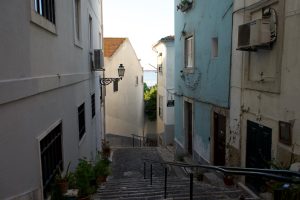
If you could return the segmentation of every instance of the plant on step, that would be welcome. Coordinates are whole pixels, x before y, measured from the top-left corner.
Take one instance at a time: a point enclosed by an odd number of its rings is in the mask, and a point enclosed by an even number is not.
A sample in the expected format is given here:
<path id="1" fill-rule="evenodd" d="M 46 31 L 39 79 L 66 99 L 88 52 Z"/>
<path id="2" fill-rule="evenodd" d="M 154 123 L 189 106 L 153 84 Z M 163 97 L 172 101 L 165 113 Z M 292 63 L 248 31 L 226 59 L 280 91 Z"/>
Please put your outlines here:
<path id="1" fill-rule="evenodd" d="M 110 162 L 107 158 L 101 158 L 103 159 L 98 159 L 95 164 L 94 169 L 94 174 L 97 181 L 97 184 L 101 184 L 101 183 L 106 181 L 107 175 L 108 177 L 111 173 Z"/>
<path id="2" fill-rule="evenodd" d="M 93 193 L 95 192 L 95 187 L 91 186 L 93 185 L 91 184 L 94 178 L 94 172 L 93 167 L 91 163 L 85 159 L 81 159 L 80 158 L 79 163 L 75 171 L 76 185 L 79 190 L 79 197 L 83 198 L 84 197 L 88 197 Z"/>
<path id="3" fill-rule="evenodd" d="M 58 172 L 55 177 L 55 183 L 58 187 L 60 190 L 62 194 L 67 192 L 68 188 L 68 183 L 70 174 L 69 172 L 69 168 L 71 163 L 69 162 L 66 170 L 64 174 L 60 168 L 58 168 Z"/>
<path id="4" fill-rule="evenodd" d="M 110 146 L 109 141 L 108 141 L 104 139 L 102 139 L 102 157 L 107 158 L 111 157 L 110 156 L 111 150 Z"/>

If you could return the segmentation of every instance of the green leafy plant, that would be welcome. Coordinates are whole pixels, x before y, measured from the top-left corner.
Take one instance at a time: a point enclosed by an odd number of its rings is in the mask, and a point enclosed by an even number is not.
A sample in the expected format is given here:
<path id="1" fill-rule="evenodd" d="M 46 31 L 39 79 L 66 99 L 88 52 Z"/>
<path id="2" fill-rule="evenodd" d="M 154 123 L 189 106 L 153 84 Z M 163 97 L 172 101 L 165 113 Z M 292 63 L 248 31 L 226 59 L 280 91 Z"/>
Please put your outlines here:
<path id="1" fill-rule="evenodd" d="M 193 1 L 189 0 L 181 0 L 181 1 L 177 6 L 177 10 L 182 10 L 180 11 L 184 12 L 191 8 Z"/>
<path id="2" fill-rule="evenodd" d="M 151 121 L 155 121 L 156 120 L 156 116 L 157 94 L 157 85 L 150 87 L 149 89 L 144 92 L 145 110 L 146 115 L 147 115 L 149 120 Z"/>
<path id="3" fill-rule="evenodd" d="M 64 174 L 60 168 L 58 168 L 58 174 L 57 172 L 55 179 L 56 177 L 56 181 L 68 181 L 69 176 L 70 175 L 69 170 L 69 169 L 71 162 L 69 162 L 65 173 Z"/>
<path id="4" fill-rule="evenodd" d="M 55 183 L 60 190 L 60 191 L 62 194 L 67 192 L 67 191 L 69 187 L 68 183 L 69 179 L 69 174 L 70 176 L 69 169 L 71 163 L 69 162 L 66 170 L 64 174 L 60 168 L 58 168 L 58 172 L 55 177 Z"/>
<path id="5" fill-rule="evenodd" d="M 102 183 L 100 182 L 105 182 L 108 175 L 109 176 L 111 174 L 110 161 L 106 158 L 101 159 L 97 160 L 94 167 L 94 171 L 95 177 L 97 181 L 98 184 Z"/>
<path id="6" fill-rule="evenodd" d="M 102 156 L 105 158 L 109 158 L 110 156 L 111 150 L 110 146 L 109 141 L 103 139 L 102 142 Z"/>
<path id="7" fill-rule="evenodd" d="M 85 159 L 80 159 L 77 167 L 75 173 L 76 181 L 76 185 L 79 190 L 79 196 L 82 197 L 86 197 L 90 195 L 95 192 L 95 187 L 91 184 L 94 179 L 94 172 L 93 167 L 91 163 Z"/>

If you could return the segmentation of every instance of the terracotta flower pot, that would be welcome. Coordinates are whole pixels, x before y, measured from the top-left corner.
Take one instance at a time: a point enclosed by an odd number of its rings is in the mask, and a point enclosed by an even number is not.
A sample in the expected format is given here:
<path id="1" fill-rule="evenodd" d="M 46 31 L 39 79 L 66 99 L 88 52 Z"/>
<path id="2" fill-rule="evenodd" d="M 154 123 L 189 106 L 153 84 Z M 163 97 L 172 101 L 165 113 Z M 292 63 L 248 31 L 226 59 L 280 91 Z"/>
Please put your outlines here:
<path id="1" fill-rule="evenodd" d="M 62 194 L 66 193 L 68 189 L 68 182 L 66 180 L 62 180 L 58 182 L 57 183 L 57 184 Z"/>
<path id="2" fill-rule="evenodd" d="M 107 176 L 98 176 L 96 181 L 99 186 L 100 184 L 106 182 Z"/>
<path id="3" fill-rule="evenodd" d="M 225 185 L 230 186 L 234 185 L 234 181 L 232 176 L 224 176 L 223 180 Z"/>
<path id="4" fill-rule="evenodd" d="M 84 197 L 80 197 L 77 199 L 82 200 L 90 200 L 90 196 L 86 196 Z"/>

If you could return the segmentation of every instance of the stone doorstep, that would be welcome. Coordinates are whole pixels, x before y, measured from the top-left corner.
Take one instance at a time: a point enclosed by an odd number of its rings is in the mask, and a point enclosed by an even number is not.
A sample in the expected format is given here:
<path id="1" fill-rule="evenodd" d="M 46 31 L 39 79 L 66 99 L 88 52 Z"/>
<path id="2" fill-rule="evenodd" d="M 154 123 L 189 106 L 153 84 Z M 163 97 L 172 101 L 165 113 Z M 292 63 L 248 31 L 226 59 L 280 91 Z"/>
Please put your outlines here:
<path id="1" fill-rule="evenodd" d="M 77 189 L 68 189 L 66 193 L 62 195 L 67 199 L 71 199 L 69 200 L 74 199 L 78 197 L 78 193 L 80 191 Z"/>

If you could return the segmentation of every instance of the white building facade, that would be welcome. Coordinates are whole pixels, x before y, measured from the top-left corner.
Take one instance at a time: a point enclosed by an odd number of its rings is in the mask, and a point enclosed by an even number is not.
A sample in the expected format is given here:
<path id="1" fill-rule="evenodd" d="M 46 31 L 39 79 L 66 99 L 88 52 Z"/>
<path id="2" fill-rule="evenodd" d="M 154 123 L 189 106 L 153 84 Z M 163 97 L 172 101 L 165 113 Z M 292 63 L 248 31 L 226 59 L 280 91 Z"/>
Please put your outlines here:
<path id="1" fill-rule="evenodd" d="M 118 68 L 121 63 L 125 69 L 125 74 L 122 80 L 117 81 L 105 86 L 105 123 L 106 135 L 111 135 L 110 139 L 117 138 L 118 141 L 114 140 L 116 142 L 110 141 L 116 145 L 125 145 L 129 143 L 131 145 L 132 134 L 143 136 L 144 114 L 143 85 L 143 69 L 131 44 L 128 38 L 104 38 L 104 50 L 105 78 L 118 78 Z M 117 142 L 122 141 L 124 142 Z"/>
<path id="2" fill-rule="evenodd" d="M 161 39 L 158 43 L 153 46 L 153 50 L 156 52 L 157 56 L 157 129 L 159 140 L 163 145 L 173 145 L 174 137 L 174 105 L 175 101 L 174 96 L 174 64 L 175 60 L 174 53 L 174 36 L 168 36 Z"/>
<path id="3" fill-rule="evenodd" d="M 1 27 L 0 36 L 0 61 L 1 65 L 0 84 L 0 154 L 2 160 L 0 167 L 0 199 L 42 199 L 48 197 L 55 170 L 59 167 L 65 170 L 69 162 L 71 162 L 71 171 L 75 168 L 79 158 L 84 157 L 93 160 L 101 144 L 101 120 L 99 73 L 91 70 L 92 62 L 90 54 L 93 50 L 102 48 L 102 0 L 70 0 L 66 1 L 50 0 L 44 5 L 42 0 L 13 1 L 1 1 L 0 6 L 4 10 L 0 14 L 0 23 Z"/>
<path id="4" fill-rule="evenodd" d="M 295 161 L 294 158 L 299 162 L 300 149 L 300 139 L 299 135 L 300 127 L 300 109 L 299 105 L 300 95 L 300 83 L 299 85 L 300 65 L 299 51 L 300 49 L 300 28 L 296 25 L 300 23 L 300 4 L 298 0 L 271 1 L 254 1 L 250 0 L 242 1 L 236 0 L 234 4 L 233 27 L 231 83 L 230 128 L 230 138 L 228 152 L 230 163 L 238 166 L 247 167 L 270 168 L 272 163 L 276 165 L 280 163 L 287 167 Z M 262 20 L 267 23 L 261 25 L 261 31 L 255 36 L 252 31 L 248 37 L 249 44 L 243 40 L 242 29 L 249 25 L 246 23 L 253 22 L 249 30 L 255 30 Z M 257 188 L 260 184 L 246 179 L 246 183 Z"/>

